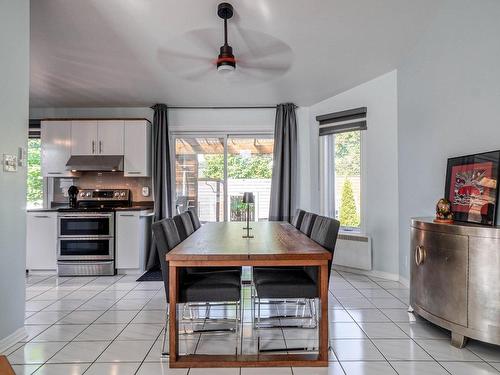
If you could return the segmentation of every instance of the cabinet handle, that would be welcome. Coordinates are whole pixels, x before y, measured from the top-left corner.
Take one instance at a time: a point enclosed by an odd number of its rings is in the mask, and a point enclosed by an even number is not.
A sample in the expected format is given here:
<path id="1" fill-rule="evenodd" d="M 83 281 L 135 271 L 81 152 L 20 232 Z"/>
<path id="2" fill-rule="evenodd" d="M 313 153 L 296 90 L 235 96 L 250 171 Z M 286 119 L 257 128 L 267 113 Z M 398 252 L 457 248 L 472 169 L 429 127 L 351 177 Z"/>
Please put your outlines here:
<path id="1" fill-rule="evenodd" d="M 63 173 L 61 172 L 48 172 L 48 174 L 55 175 L 60 175 Z"/>
<path id="2" fill-rule="evenodd" d="M 137 171 L 130 171 L 125 173 L 129 174 L 141 174 L 141 172 Z"/>
<path id="3" fill-rule="evenodd" d="M 102 141 L 99 141 L 99 153 L 102 153 Z"/>
<path id="4" fill-rule="evenodd" d="M 415 248 L 415 262 L 417 266 L 420 266 L 424 261 L 426 257 L 426 251 L 424 246 L 420 245 Z"/>
<path id="5" fill-rule="evenodd" d="M 134 215 L 132 214 L 119 214 L 120 217 L 134 217 Z"/>
<path id="6" fill-rule="evenodd" d="M 49 216 L 47 215 L 34 215 L 35 218 L 49 218 Z"/>
<path id="7" fill-rule="evenodd" d="M 92 140 L 92 154 L 96 153 L 95 152 L 95 142 L 96 141 Z"/>

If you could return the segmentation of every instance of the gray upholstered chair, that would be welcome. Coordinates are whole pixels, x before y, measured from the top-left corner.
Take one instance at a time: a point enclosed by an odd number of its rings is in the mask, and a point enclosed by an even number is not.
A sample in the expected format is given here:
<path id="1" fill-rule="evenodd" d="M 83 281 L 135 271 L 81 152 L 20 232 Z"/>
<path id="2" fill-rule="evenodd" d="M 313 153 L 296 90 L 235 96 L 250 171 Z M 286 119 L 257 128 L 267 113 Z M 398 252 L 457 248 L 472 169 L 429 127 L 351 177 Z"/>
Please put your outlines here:
<path id="1" fill-rule="evenodd" d="M 267 268 L 263 267 L 253 269 L 253 280 L 256 294 L 253 299 L 254 312 L 257 303 L 257 322 L 256 326 L 260 326 L 261 317 L 260 316 L 260 299 L 278 299 L 283 300 L 292 299 L 304 299 L 308 302 L 311 315 L 307 318 L 314 318 L 314 327 L 317 323 L 317 310 L 315 306 L 315 302 L 318 295 L 318 267 L 305 267 L 292 269 L 288 268 L 278 269 L 274 267 Z M 316 215 L 310 234 L 310 238 L 332 253 L 332 259 L 340 225 L 339 221 L 334 219 Z M 328 262 L 329 272 L 329 276 L 331 271 L 332 260 Z"/>
<path id="2" fill-rule="evenodd" d="M 201 226 L 201 224 L 198 216 L 195 210 L 191 208 L 187 211 L 190 216 L 193 226 L 195 231 L 199 229 Z"/>
<path id="3" fill-rule="evenodd" d="M 306 211 L 299 209 L 297 209 L 291 223 L 295 228 L 300 229 L 301 224 Z"/>
<path id="4" fill-rule="evenodd" d="M 188 237 L 195 231 L 191 217 L 189 213 L 188 212 L 184 212 L 182 213 L 173 217 L 173 219 L 176 225 L 180 238 L 181 242 L 183 241 Z"/>
<path id="5" fill-rule="evenodd" d="M 301 224 L 299 228 L 300 231 L 310 237 L 313 226 L 316 219 L 318 215 L 314 214 L 315 213 L 306 212 L 303 217 Z"/>
<path id="6" fill-rule="evenodd" d="M 193 332 L 233 331 L 238 332 L 238 321 L 242 318 L 240 317 L 241 275 L 237 272 L 233 272 L 202 274 L 190 274 L 181 268 L 179 275 L 179 298 L 177 302 L 187 304 L 206 304 L 210 302 L 226 303 L 230 303 L 236 306 L 235 329 L 200 330 Z M 167 354 L 165 350 L 166 332 L 168 330 L 169 288 L 169 266 L 166 258 L 166 254 L 181 242 L 175 221 L 172 219 L 163 219 L 163 220 L 153 223 L 152 228 L 154 238 L 158 251 L 164 285 L 167 304 L 167 309 L 165 323 L 165 328 L 162 346 L 162 355 Z"/>

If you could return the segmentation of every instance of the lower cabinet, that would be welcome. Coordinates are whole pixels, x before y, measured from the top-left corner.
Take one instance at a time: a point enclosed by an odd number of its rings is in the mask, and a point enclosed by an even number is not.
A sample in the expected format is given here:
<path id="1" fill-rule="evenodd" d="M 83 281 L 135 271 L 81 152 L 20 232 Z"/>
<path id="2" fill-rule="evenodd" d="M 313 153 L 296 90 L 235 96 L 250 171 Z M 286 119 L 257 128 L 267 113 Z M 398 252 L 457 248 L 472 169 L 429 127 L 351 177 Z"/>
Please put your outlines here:
<path id="1" fill-rule="evenodd" d="M 124 271 L 141 272 L 145 270 L 147 259 L 146 260 L 150 244 L 152 215 L 143 211 L 120 211 L 116 213 L 115 253 L 116 269 Z"/>
<path id="2" fill-rule="evenodd" d="M 26 259 L 26 269 L 31 270 L 56 270 L 57 240 L 57 212 L 27 212 Z"/>

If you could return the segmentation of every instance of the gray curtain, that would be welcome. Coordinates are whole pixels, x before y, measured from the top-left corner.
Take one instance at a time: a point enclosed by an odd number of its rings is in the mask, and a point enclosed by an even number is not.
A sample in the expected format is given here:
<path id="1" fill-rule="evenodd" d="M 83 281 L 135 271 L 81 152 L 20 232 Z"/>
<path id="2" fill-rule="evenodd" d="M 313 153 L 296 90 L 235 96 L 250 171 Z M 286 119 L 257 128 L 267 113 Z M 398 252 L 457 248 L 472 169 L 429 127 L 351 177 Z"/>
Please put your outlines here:
<path id="1" fill-rule="evenodd" d="M 163 104 L 157 104 L 151 107 L 154 111 L 152 130 L 152 179 L 154 203 L 154 213 L 153 222 L 171 217 L 172 210 L 172 181 L 169 138 L 167 111 L 167 105 Z M 156 249 L 156 245 L 153 241 L 148 259 L 147 270 L 151 269 L 159 266 L 159 262 L 158 253 Z"/>
<path id="2" fill-rule="evenodd" d="M 295 108 L 294 103 L 286 103 L 277 105 L 276 113 L 274 137 L 274 148 L 273 169 L 271 189 L 269 220 L 274 221 L 291 221 L 296 207 L 297 181 L 297 130 Z"/>

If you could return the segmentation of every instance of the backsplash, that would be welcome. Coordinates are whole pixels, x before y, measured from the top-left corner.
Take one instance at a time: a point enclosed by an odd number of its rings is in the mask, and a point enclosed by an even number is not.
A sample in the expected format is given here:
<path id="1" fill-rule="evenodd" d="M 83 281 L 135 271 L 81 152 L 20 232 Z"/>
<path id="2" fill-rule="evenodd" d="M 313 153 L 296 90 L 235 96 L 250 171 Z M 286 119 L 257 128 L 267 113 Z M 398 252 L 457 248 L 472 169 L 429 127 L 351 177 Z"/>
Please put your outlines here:
<path id="1" fill-rule="evenodd" d="M 134 202 L 148 202 L 153 201 L 152 192 L 152 179 L 149 177 L 124 177 L 123 173 L 113 172 L 82 172 L 80 176 L 76 178 L 54 178 L 53 185 L 53 197 L 52 201 L 55 203 L 66 203 L 68 199 L 65 193 L 70 185 L 75 185 L 81 189 L 89 189 L 93 188 L 104 189 L 129 189 L 131 193 L 131 200 Z M 149 187 L 150 195 L 147 197 L 142 196 L 142 187 Z"/>

